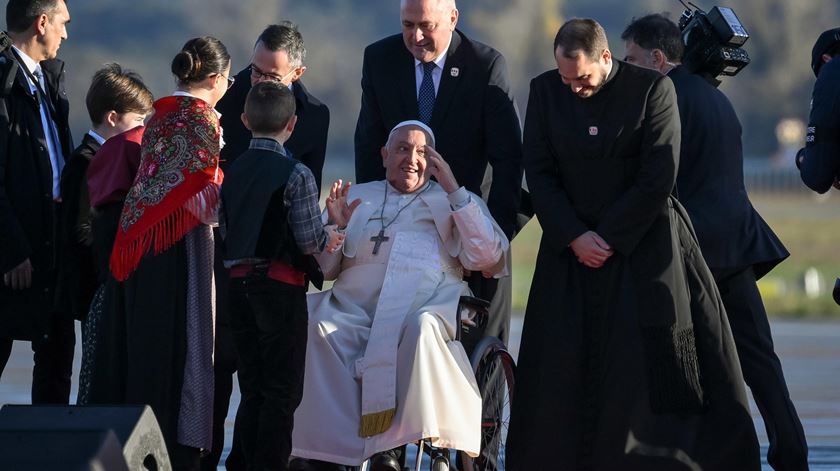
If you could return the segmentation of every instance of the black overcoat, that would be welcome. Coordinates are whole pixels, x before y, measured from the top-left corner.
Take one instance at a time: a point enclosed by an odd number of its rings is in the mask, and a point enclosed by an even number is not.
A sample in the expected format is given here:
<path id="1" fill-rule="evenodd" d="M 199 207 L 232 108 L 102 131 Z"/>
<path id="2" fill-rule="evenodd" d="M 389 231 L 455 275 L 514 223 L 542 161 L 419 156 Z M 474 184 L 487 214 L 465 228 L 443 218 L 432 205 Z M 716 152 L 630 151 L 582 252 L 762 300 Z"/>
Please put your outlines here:
<path id="1" fill-rule="evenodd" d="M 742 128 L 734 109 L 726 96 L 700 76 L 691 73 L 683 66 L 677 66 L 668 73 L 675 87 L 682 126 L 680 162 L 677 178 L 677 197 L 689 213 L 707 264 L 713 269 L 753 267 L 757 280 L 790 255 L 788 251 L 751 204 L 744 183 L 743 169 Z"/>
<path id="2" fill-rule="evenodd" d="M 812 92 L 811 107 L 809 118 L 809 131 L 806 140 L 806 147 L 801 151 L 804 155 L 800 169 L 802 181 L 812 190 L 822 194 L 829 191 L 836 180 L 840 179 L 840 61 L 833 59 L 822 66 Z"/>
<path id="3" fill-rule="evenodd" d="M 292 91 L 295 98 L 298 120 L 294 131 L 284 145 L 292 154 L 293 158 L 303 163 L 311 170 L 320 190 L 327 143 L 330 115 L 328 107 L 308 91 L 300 79 L 292 84 Z M 234 85 L 217 104 L 216 109 L 223 115 L 220 119 L 225 145 L 220 152 L 220 165 L 224 170 L 243 153 L 247 151 L 252 136 L 241 120 L 247 95 L 251 88 L 250 81 L 250 68 L 245 68 L 236 75 Z"/>
<path id="4" fill-rule="evenodd" d="M 95 292 L 99 285 L 99 279 L 92 249 L 91 222 L 92 218 L 86 174 L 90 161 L 101 146 L 97 140 L 89 134 L 85 134 L 80 145 L 71 154 L 61 176 L 61 207 L 58 241 L 61 245 L 63 255 L 59 263 L 59 277 L 57 289 L 58 302 L 61 308 L 76 319 L 83 320 L 86 316 Z"/>
<path id="5" fill-rule="evenodd" d="M 42 334 L 55 303 L 56 268 L 60 255 L 57 240 L 58 205 L 52 195 L 53 175 L 38 104 L 30 89 L 23 70 L 18 66 L 11 50 L 6 48 L 0 55 L 0 75 L 2 87 L 0 91 L 0 229 L 0 273 L 7 273 L 28 258 L 33 266 L 33 283 L 30 289 L 13 291 L 0 282 L 0 337 L 29 340 Z M 46 91 L 56 111 L 55 122 L 60 139 L 61 159 L 68 157 L 73 145 L 68 123 L 69 106 L 64 85 L 64 62 L 54 59 L 40 63 L 48 86 Z"/>
<path id="6" fill-rule="evenodd" d="M 750 415 L 734 343 L 713 277 L 704 263 L 686 213 L 671 195 L 676 176 L 680 129 L 675 93 L 670 79 L 657 73 L 614 60 L 609 82 L 594 97 L 582 99 L 572 93 L 554 69 L 532 80 L 524 136 L 527 178 L 543 234 L 524 324 L 507 450 L 508 470 L 550 469 L 644 470 L 661 469 L 759 469 L 758 445 Z M 599 233 L 616 251 L 601 269 L 589 269 L 578 262 L 568 244 L 588 229 Z M 663 333 L 674 336 L 672 348 L 660 342 Z"/>

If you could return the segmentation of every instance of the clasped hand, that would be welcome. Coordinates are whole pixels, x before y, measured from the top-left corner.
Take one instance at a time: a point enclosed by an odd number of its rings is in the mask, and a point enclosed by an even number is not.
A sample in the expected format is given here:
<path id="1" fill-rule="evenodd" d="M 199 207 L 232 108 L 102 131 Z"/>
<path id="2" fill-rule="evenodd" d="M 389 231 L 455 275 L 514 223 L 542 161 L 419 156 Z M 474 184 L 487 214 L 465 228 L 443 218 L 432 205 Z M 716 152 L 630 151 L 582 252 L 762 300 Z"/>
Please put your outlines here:
<path id="1" fill-rule="evenodd" d="M 591 268 L 599 268 L 614 254 L 614 250 L 598 234 L 593 231 L 587 231 L 571 242 L 570 247 L 576 256 L 578 261 L 584 265 Z"/>
<path id="2" fill-rule="evenodd" d="M 5 273 L 3 277 L 5 286 L 10 288 L 13 290 L 23 290 L 31 287 L 32 283 L 32 276 L 33 268 L 29 259 L 27 259 L 7 273 Z"/>

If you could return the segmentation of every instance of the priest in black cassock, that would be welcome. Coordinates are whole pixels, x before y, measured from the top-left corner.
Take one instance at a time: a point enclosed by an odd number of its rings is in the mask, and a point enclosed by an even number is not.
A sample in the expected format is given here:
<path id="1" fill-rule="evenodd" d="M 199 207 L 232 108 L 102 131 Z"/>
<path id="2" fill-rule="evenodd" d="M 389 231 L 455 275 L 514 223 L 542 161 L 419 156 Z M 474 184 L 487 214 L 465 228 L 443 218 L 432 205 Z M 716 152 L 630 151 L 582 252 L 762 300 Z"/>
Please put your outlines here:
<path id="1" fill-rule="evenodd" d="M 525 320 L 506 454 L 507 469 L 634 470 L 759 470 L 759 452 L 733 339 L 715 282 L 703 260 L 686 212 L 672 196 L 680 146 L 680 123 L 673 83 L 661 74 L 612 59 L 603 27 L 591 19 L 567 21 L 555 37 L 554 50 L 558 67 L 532 80 L 524 134 L 526 174 L 543 235 Z"/>

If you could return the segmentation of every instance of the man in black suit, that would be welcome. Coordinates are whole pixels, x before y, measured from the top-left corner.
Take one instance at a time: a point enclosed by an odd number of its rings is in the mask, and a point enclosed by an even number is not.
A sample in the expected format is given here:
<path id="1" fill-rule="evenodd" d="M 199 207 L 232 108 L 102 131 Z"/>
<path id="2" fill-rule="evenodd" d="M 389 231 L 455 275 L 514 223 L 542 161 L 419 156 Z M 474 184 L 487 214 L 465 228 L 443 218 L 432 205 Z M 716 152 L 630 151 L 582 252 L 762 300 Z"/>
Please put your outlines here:
<path id="1" fill-rule="evenodd" d="M 420 119 L 435 131 L 439 153 L 446 156 L 456 178 L 469 190 L 484 197 L 494 218 L 509 238 L 515 233 L 522 178 L 521 130 L 508 79 L 504 57 L 491 47 L 470 39 L 456 28 L 458 13 L 454 0 L 402 0 L 400 9 L 402 33 L 387 37 L 368 46 L 365 51 L 362 74 L 362 101 L 355 134 L 355 156 L 356 178 L 359 183 L 384 179 L 384 170 L 380 151 L 394 125 L 405 120 Z M 507 339 L 510 315 L 510 278 L 504 278 L 496 290 L 496 280 L 485 279 L 478 273 L 468 277 L 475 296 L 494 300 L 485 333 Z M 488 191 L 481 191 L 488 165 L 492 168 L 492 182 Z"/>
<path id="2" fill-rule="evenodd" d="M 811 108 L 809 116 L 808 134 L 805 147 L 798 152 L 796 160 L 803 182 L 814 191 L 821 193 L 829 191 L 832 187 L 840 188 L 840 60 L 835 60 L 840 54 L 840 28 L 834 28 L 824 32 L 819 36 L 812 49 L 812 68 L 817 79 L 812 92 Z"/>
<path id="3" fill-rule="evenodd" d="M 288 21 L 269 26 L 260 34 L 255 46 L 251 64 L 236 75 L 234 85 L 217 104 L 216 108 L 222 114 L 221 123 L 225 145 L 221 151 L 221 166 L 223 170 L 248 148 L 252 134 L 244 125 L 241 120 L 247 94 L 253 85 L 263 81 L 277 82 L 290 88 L 295 98 L 298 121 L 294 132 L 285 145 L 293 158 L 303 163 L 311 170 L 320 189 L 322 173 L 325 158 L 329 121 L 329 109 L 308 91 L 300 80 L 306 69 L 304 62 L 306 53 L 303 39 L 296 26 Z M 216 470 L 224 444 L 224 422 L 227 415 L 233 384 L 232 376 L 237 371 L 237 360 L 230 328 L 228 308 L 228 292 L 229 280 L 227 271 L 222 264 L 224 249 L 221 245 L 221 237 L 216 237 L 217 245 L 215 266 L 217 303 L 215 364 L 214 444 L 210 454 L 202 458 L 202 470 Z M 237 442 L 238 437 L 234 436 L 233 448 L 226 462 L 227 469 L 240 469 L 244 466 Z"/>
<path id="4" fill-rule="evenodd" d="M 662 15 L 654 14 L 637 19 L 628 26 L 622 36 L 626 43 L 626 61 L 665 73 L 673 81 L 677 95 L 682 131 L 679 168 L 676 185 L 677 196 L 687 209 L 697 234 L 704 257 L 714 276 L 723 300 L 735 340 L 744 377 L 763 416 L 769 439 L 768 461 L 776 470 L 803 470 L 808 468 L 805 435 L 787 388 L 779 359 L 774 351 L 770 327 L 756 282 L 790 254 L 750 203 L 744 186 L 741 125 L 727 97 L 699 75 L 693 74 L 680 64 L 684 47 L 678 26 Z"/>
<path id="5" fill-rule="evenodd" d="M 64 63 L 55 59 L 62 40 L 67 38 L 66 24 L 71 20 L 64 0 L 9 0 L 6 11 L 8 35 L 0 33 L 0 165 L 0 269 L 3 275 L 0 291 L 0 373 L 4 369 L 11 352 L 13 340 L 31 340 L 34 353 L 32 402 L 68 404 L 69 400 L 74 342 L 73 320 L 70 314 L 56 310 L 54 293 L 60 256 L 56 237 L 60 206 L 60 178 L 62 167 L 73 146 L 68 124 L 69 107 L 64 87 Z"/>

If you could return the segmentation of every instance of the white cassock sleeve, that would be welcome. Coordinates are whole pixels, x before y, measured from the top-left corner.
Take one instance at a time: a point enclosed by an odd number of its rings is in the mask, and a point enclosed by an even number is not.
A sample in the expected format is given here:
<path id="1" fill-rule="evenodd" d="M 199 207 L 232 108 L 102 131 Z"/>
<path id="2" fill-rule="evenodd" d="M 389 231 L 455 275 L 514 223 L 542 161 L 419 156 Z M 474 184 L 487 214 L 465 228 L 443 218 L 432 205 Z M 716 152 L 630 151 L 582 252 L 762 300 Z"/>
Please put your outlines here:
<path id="1" fill-rule="evenodd" d="M 453 209 L 452 216 L 460 236 L 462 250 L 458 257 L 465 269 L 473 271 L 495 272 L 494 268 L 500 265 L 509 244 L 500 231 L 497 231 L 495 225 L 490 217 L 467 191 L 462 187 L 447 196 Z"/>
<path id="2" fill-rule="evenodd" d="M 217 227 L 219 221 L 218 208 L 218 204 L 212 205 L 208 203 L 208 199 L 219 201 L 220 184 L 215 181 L 211 182 L 201 191 L 188 200 L 185 204 L 185 209 L 198 219 L 203 224 L 213 227 Z"/>
<path id="3" fill-rule="evenodd" d="M 313 254 L 321 269 L 325 280 L 335 280 L 338 276 L 340 271 L 341 263 L 343 257 L 342 248 L 331 254 L 326 250 Z"/>

